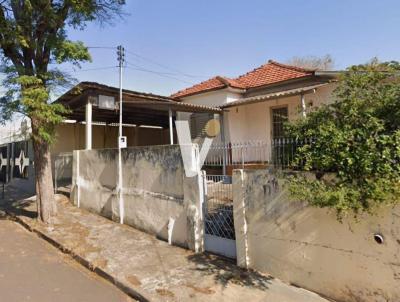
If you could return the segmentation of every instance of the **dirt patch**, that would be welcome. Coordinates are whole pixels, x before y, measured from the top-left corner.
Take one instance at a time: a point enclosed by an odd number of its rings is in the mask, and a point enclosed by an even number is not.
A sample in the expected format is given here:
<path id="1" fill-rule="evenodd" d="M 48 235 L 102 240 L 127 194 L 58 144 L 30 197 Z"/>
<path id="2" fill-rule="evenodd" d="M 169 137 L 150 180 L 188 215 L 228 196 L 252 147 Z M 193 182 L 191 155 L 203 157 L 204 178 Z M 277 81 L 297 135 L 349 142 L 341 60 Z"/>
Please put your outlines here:
<path id="1" fill-rule="evenodd" d="M 187 287 L 190 288 L 195 291 L 199 293 L 206 294 L 211 295 L 209 294 L 214 294 L 215 292 L 214 290 L 209 287 L 199 287 L 195 286 L 192 284 L 186 284 Z"/>
<path id="2" fill-rule="evenodd" d="M 166 297 L 173 297 L 175 296 L 173 292 L 172 292 L 168 290 L 164 289 L 159 288 L 161 289 L 156 289 L 156 292 L 160 295 Z"/>
<path id="3" fill-rule="evenodd" d="M 137 277 L 133 275 L 130 275 L 125 278 L 129 281 L 128 282 L 135 286 L 141 286 L 142 283 L 140 281 Z"/>
<path id="4" fill-rule="evenodd" d="M 63 226 L 65 233 L 72 235 L 71 237 L 66 239 L 66 243 L 74 250 L 79 254 L 86 256 L 93 253 L 97 253 L 102 249 L 88 242 L 87 239 L 89 236 L 89 229 L 79 223 L 75 223 L 70 226 Z"/>
<path id="5" fill-rule="evenodd" d="M 106 259 L 102 258 L 97 258 L 92 262 L 93 266 L 98 267 L 102 269 L 103 269 L 107 266 L 108 262 Z"/>
<path id="6" fill-rule="evenodd" d="M 70 201 L 68 197 L 62 194 L 55 194 L 55 198 L 56 202 L 60 203 L 64 205 L 66 205 L 70 203 Z"/>

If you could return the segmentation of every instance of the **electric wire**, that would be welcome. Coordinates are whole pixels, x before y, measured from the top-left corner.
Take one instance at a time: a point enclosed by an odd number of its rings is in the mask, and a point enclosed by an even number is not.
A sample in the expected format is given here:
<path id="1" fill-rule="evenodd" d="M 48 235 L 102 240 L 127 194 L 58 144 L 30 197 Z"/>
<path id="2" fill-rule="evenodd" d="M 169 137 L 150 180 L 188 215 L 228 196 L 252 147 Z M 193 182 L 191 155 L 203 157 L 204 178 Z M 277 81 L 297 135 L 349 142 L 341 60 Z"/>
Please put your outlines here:
<path id="1" fill-rule="evenodd" d="M 177 69 L 158 62 L 152 59 L 146 57 L 139 54 L 125 49 L 126 53 L 137 58 L 141 59 L 150 63 L 158 66 L 164 69 L 172 71 L 186 77 L 191 78 L 208 78 L 207 76 L 199 75 L 194 75 L 183 72 Z"/>
<path id="2" fill-rule="evenodd" d="M 144 68 L 141 67 L 128 62 L 126 62 L 125 68 L 138 71 L 155 74 L 161 77 L 163 77 L 171 79 L 182 82 L 187 84 L 194 85 L 194 83 L 186 80 L 181 79 L 171 75 L 168 73 L 152 70 Z"/>

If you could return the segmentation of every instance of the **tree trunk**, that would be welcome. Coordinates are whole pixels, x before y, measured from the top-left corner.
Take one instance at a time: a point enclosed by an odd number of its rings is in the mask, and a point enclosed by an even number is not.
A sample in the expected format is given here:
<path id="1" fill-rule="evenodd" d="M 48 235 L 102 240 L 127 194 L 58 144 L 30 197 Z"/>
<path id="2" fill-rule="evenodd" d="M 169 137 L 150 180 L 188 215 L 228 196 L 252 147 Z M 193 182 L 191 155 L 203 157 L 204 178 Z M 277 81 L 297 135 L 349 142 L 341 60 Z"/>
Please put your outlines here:
<path id="1" fill-rule="evenodd" d="M 38 219 L 45 223 L 51 223 L 51 218 L 55 216 L 57 211 L 54 195 L 51 164 L 50 146 L 48 142 L 38 138 L 38 133 L 35 121 L 36 120 L 32 119 L 32 128 L 34 152 L 34 160 L 36 183 L 36 197 L 38 213 Z"/>

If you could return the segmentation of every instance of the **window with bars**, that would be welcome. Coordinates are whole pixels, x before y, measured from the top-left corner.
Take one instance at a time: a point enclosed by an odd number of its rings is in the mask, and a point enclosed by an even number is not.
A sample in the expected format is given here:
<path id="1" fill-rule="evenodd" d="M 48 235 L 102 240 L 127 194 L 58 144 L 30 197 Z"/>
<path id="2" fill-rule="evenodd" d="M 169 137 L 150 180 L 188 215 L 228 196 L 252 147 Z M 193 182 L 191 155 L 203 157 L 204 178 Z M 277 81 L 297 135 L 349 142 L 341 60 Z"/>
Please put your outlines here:
<path id="1" fill-rule="evenodd" d="M 284 123 L 287 122 L 288 118 L 288 108 L 286 107 L 282 107 L 280 108 L 276 108 L 272 109 L 272 137 L 275 138 L 282 138 L 285 136 L 284 129 Z"/>

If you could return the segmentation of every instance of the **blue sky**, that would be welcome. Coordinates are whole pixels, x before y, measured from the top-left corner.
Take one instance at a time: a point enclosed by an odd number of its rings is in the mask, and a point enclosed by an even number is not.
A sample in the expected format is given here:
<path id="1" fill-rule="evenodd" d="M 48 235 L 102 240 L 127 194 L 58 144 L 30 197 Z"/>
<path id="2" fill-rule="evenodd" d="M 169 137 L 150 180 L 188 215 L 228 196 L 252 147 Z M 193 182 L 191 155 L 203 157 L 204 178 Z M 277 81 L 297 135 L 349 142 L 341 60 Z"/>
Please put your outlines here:
<path id="1" fill-rule="evenodd" d="M 322 56 L 329 54 L 335 59 L 335 69 L 342 69 L 352 64 L 363 63 L 376 56 L 383 60 L 400 60 L 400 0 L 337 0 L 333 1 L 311 0 L 283 0 L 279 1 L 259 0 L 240 1 L 236 0 L 204 0 L 200 1 L 182 0 L 157 1 L 153 0 L 127 0 L 125 10 L 128 14 L 124 20 L 116 20 L 114 26 L 103 28 L 96 24 L 91 24 L 83 31 L 69 31 L 69 38 L 82 41 L 89 46 L 114 46 L 122 44 L 128 51 L 142 56 L 169 68 L 167 69 L 128 53 L 126 58 L 130 66 L 163 73 L 179 80 L 161 76 L 157 74 L 130 69 L 126 69 L 124 75 L 124 86 L 129 89 L 166 95 L 216 75 L 237 76 L 263 64 L 269 59 L 285 62 L 294 56 Z M 93 63 L 81 65 L 83 70 L 72 74 L 79 80 L 95 81 L 110 85 L 118 85 L 118 74 L 116 69 L 84 71 L 88 69 L 113 66 L 117 64 L 115 50 L 107 49 L 92 49 Z M 190 78 L 181 73 L 196 76 Z"/>

